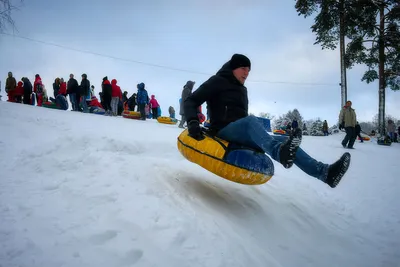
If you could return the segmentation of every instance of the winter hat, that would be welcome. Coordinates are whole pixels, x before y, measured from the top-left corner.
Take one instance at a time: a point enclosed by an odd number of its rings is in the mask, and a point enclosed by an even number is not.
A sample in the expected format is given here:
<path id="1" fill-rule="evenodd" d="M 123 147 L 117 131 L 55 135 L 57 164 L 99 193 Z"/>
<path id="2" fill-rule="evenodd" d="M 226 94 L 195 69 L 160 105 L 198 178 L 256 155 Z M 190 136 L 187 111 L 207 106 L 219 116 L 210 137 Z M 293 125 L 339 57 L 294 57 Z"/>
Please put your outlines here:
<path id="1" fill-rule="evenodd" d="M 143 83 L 139 83 L 137 86 L 138 89 L 144 89 L 145 88 L 145 84 Z"/>
<path id="2" fill-rule="evenodd" d="M 108 77 L 106 76 L 103 78 L 103 82 L 106 80 L 108 80 Z"/>
<path id="3" fill-rule="evenodd" d="M 232 70 L 234 70 L 241 67 L 249 67 L 251 70 L 251 63 L 249 59 L 249 58 L 244 55 L 240 54 L 234 54 L 231 59 L 230 62 L 230 66 Z"/>

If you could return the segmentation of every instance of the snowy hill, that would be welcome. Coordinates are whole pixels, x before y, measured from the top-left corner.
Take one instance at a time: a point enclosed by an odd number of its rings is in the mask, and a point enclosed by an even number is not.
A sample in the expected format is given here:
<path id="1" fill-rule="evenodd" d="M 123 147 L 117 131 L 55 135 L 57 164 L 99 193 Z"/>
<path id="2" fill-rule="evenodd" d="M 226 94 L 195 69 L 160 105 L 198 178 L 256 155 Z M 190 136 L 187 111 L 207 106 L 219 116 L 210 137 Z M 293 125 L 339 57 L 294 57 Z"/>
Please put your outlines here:
<path id="1" fill-rule="evenodd" d="M 313 178 L 309 177 L 296 167 L 286 170 L 275 162 L 275 175 L 268 183 L 261 186 L 245 186 L 224 180 L 185 160 L 177 150 L 176 141 L 181 130 L 175 126 L 160 124 L 154 121 L 141 121 L 64 111 L 0 102 L 0 266 L 48 267 L 63 266 L 73 267 L 150 266 L 250 266 L 254 267 L 337 266 L 400 266 L 399 158 L 400 146 L 383 147 L 369 142 L 362 144 L 356 143 L 349 172 L 338 187 L 333 189 Z M 304 137 L 302 147 L 317 159 L 330 163 L 338 159 L 344 150 L 340 144 L 342 133 L 327 137 Z"/>

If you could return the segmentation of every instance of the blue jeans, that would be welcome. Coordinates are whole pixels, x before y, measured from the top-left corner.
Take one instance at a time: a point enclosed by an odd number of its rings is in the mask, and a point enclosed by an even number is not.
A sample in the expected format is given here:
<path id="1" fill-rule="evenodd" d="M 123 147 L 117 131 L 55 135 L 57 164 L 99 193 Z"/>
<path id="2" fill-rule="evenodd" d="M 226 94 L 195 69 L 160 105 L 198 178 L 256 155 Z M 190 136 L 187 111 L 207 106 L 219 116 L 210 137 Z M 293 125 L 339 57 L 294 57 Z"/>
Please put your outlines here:
<path id="1" fill-rule="evenodd" d="M 86 98 L 87 97 L 83 96 L 82 95 L 80 103 L 82 107 L 84 113 L 88 113 L 89 112 L 88 107 L 86 100 Z"/>
<path id="2" fill-rule="evenodd" d="M 388 132 L 388 136 L 390 137 L 391 141 L 394 141 L 394 132 Z"/>
<path id="3" fill-rule="evenodd" d="M 71 103 L 72 109 L 73 111 L 77 111 L 78 110 L 77 103 L 76 95 L 75 93 L 71 93 L 70 95 L 69 93 L 69 98 Z"/>
<path id="4" fill-rule="evenodd" d="M 261 150 L 268 154 L 276 161 L 280 162 L 280 146 L 289 137 L 283 136 L 272 136 L 268 134 L 262 121 L 252 115 L 231 123 L 217 133 L 217 138 L 218 137 L 227 141 L 243 145 L 254 149 Z M 311 157 L 303 150 L 299 146 L 294 163 L 297 166 L 307 174 L 320 180 L 325 181 L 328 173 L 328 164 L 317 161 Z"/>

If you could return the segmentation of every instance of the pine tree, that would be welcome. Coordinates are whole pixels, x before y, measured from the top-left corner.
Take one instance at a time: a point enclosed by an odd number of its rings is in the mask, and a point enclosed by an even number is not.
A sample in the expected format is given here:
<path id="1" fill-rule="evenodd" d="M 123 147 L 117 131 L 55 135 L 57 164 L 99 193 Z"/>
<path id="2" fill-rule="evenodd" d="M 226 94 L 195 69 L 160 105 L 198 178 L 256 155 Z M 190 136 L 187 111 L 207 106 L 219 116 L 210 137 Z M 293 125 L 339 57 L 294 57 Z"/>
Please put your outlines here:
<path id="1" fill-rule="evenodd" d="M 310 135 L 315 136 L 323 136 L 323 131 L 322 133 L 323 126 L 323 122 L 319 119 L 317 119 L 317 120 L 313 122 L 311 126 L 309 131 Z"/>
<path id="2" fill-rule="evenodd" d="M 361 80 L 370 83 L 379 79 L 379 131 L 383 136 L 385 133 L 385 90 L 387 86 L 394 90 L 400 90 L 400 32 L 399 28 L 400 22 L 400 5 L 399 0 L 298 0 L 296 3 L 296 9 L 300 15 L 309 16 L 314 13 L 320 11 L 315 20 L 315 24 L 311 27 L 317 36 L 316 44 L 321 44 L 323 48 L 336 49 L 337 42 L 341 33 L 351 40 L 347 47 L 345 55 L 345 64 L 346 68 L 350 68 L 356 64 L 365 64 L 369 69 L 364 74 Z M 341 27 L 340 20 L 342 14 L 345 24 Z"/>

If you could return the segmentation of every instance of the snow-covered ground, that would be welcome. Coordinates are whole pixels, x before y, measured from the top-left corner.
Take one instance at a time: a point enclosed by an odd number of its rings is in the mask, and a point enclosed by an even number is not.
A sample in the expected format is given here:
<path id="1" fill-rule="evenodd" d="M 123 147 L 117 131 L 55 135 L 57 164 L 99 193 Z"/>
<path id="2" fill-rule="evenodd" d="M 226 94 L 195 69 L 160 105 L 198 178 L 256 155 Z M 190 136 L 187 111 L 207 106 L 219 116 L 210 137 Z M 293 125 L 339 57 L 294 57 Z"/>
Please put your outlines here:
<path id="1" fill-rule="evenodd" d="M 227 181 L 184 159 L 177 149 L 176 140 L 181 130 L 173 125 L 160 124 L 155 121 L 141 121 L 56 110 L 3 102 L 0 106 L 0 267 L 48 267 L 184 266 L 237 266 L 266 267 L 282 266 L 355 267 L 400 266 L 400 191 L 399 166 L 400 144 L 394 144 L 390 147 L 379 146 L 371 142 L 355 145 L 350 170 L 335 190 L 315 179 L 308 176 L 296 167 L 286 170 L 275 162 L 275 176 L 266 184 L 259 186 L 246 186 Z M 345 151 L 340 144 L 342 133 L 327 137 L 304 137 L 302 147 L 319 160 L 332 163 Z"/>

